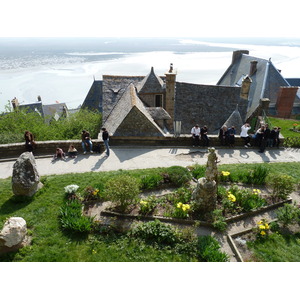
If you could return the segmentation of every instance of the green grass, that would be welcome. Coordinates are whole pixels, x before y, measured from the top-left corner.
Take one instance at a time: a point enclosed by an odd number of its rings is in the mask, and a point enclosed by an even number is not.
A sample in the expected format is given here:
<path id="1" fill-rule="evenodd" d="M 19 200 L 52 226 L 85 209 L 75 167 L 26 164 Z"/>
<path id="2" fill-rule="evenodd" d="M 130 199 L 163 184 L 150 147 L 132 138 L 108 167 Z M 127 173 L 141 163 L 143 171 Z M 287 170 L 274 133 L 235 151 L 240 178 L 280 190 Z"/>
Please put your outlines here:
<path id="1" fill-rule="evenodd" d="M 281 127 L 281 134 L 285 137 L 300 137 L 300 133 L 289 130 L 293 128 L 293 124 L 297 123 L 299 126 L 300 122 L 299 120 L 289 119 L 282 119 L 270 117 L 268 117 L 268 121 L 270 122 L 271 126 L 270 126 L 271 128 L 276 127 Z"/>
<path id="2" fill-rule="evenodd" d="M 92 234 L 76 235 L 67 233 L 60 228 L 59 215 L 59 211 L 65 199 L 64 187 L 70 184 L 76 184 L 80 186 L 78 192 L 82 193 L 87 186 L 102 186 L 109 178 L 122 174 L 129 174 L 137 177 L 152 174 L 156 170 L 160 172 L 165 168 L 160 168 L 156 169 L 138 170 L 130 171 L 94 172 L 42 177 L 42 181 L 44 184 L 44 188 L 37 192 L 32 199 L 25 201 L 16 201 L 11 189 L 11 179 L 0 179 L 0 227 L 1 229 L 6 219 L 13 216 L 23 217 L 26 220 L 28 228 L 32 233 L 32 245 L 19 250 L 18 252 L 7 255 L 1 255 L 0 261 L 31 261 L 40 262 L 47 261 L 51 262 L 58 261 L 194 261 L 195 257 L 177 253 L 171 249 L 159 249 L 128 238 L 121 234 Z M 270 169 L 270 173 L 284 173 L 293 176 L 299 183 L 300 179 L 300 163 L 273 163 L 267 165 Z M 218 169 L 227 170 L 231 172 L 240 172 L 260 164 L 250 164 L 244 165 L 240 164 L 238 165 L 223 165 Z"/>
<path id="3" fill-rule="evenodd" d="M 294 234 L 295 235 L 287 234 L 282 235 L 277 233 L 273 233 L 264 239 L 259 239 L 254 242 L 250 242 L 249 246 L 252 250 L 254 254 L 254 260 L 258 261 L 267 262 L 300 262 L 300 233 Z"/>

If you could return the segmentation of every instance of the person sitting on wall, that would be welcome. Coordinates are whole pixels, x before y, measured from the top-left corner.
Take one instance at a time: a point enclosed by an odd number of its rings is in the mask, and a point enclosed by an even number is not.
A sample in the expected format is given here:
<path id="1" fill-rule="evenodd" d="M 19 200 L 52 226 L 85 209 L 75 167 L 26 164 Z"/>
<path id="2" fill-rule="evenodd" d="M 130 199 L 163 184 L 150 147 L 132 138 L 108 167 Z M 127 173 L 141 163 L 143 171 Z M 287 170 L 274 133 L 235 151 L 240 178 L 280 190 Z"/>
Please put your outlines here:
<path id="1" fill-rule="evenodd" d="M 77 150 L 73 144 L 71 144 L 68 150 L 68 156 L 71 158 L 77 158 L 78 151 Z"/>
<path id="2" fill-rule="evenodd" d="M 207 133 L 208 133 L 208 129 L 206 125 L 205 125 L 201 128 L 200 133 L 202 142 L 203 140 L 203 145 L 204 147 L 208 147 L 209 145 L 209 139 Z"/>
<path id="3" fill-rule="evenodd" d="M 200 144 L 200 128 L 198 124 L 196 124 L 191 130 L 191 132 L 193 140 L 193 147 L 201 145 Z"/>
<path id="4" fill-rule="evenodd" d="M 233 148 L 235 144 L 235 135 L 236 133 L 235 126 L 231 126 L 231 127 L 228 131 L 228 139 L 229 147 L 232 147 Z"/>
<path id="5" fill-rule="evenodd" d="M 220 128 L 219 133 L 219 139 L 222 147 L 223 146 L 227 146 L 228 144 L 228 130 L 226 125 L 224 125 Z"/>
<path id="6" fill-rule="evenodd" d="M 82 141 L 82 147 L 84 151 L 83 155 L 84 153 L 85 155 L 87 151 L 87 147 L 89 147 L 90 151 L 90 153 L 93 153 L 92 149 L 93 145 L 90 137 L 90 133 L 88 131 L 84 130 L 83 129 L 81 137 Z"/>

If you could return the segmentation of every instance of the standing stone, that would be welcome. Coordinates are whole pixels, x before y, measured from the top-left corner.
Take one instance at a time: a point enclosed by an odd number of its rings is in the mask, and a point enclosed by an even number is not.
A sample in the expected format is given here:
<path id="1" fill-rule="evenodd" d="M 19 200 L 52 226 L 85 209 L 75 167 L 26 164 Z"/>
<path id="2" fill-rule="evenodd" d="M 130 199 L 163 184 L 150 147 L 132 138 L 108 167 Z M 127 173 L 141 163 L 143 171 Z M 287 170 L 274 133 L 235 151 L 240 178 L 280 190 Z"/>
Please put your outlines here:
<path id="1" fill-rule="evenodd" d="M 23 218 L 19 217 L 10 217 L 5 223 L 3 228 L 0 233 L 0 246 L 13 247 L 18 245 L 22 243 L 26 235 L 27 231 L 26 221 Z"/>
<path id="2" fill-rule="evenodd" d="M 35 160 L 33 154 L 29 152 L 22 153 L 13 166 L 12 185 L 12 190 L 15 195 L 29 196 L 30 197 L 34 195 L 43 185 L 39 180 L 39 175 L 37 171 Z"/>

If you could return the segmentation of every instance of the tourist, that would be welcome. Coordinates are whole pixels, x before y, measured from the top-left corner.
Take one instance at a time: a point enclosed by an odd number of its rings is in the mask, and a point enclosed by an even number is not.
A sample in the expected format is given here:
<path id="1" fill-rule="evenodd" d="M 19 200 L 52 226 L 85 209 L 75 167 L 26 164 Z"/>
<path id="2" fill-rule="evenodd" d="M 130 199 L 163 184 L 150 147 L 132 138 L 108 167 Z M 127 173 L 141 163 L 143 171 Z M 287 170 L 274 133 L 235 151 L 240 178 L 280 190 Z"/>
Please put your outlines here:
<path id="1" fill-rule="evenodd" d="M 65 160 L 65 155 L 64 151 L 60 148 L 56 148 L 56 151 L 53 157 L 53 158 L 52 162 L 53 161 L 57 159 L 61 159 Z"/>
<path id="2" fill-rule="evenodd" d="M 230 126 L 232 127 L 228 130 L 228 135 L 229 147 L 234 147 L 235 141 L 235 137 L 236 131 L 234 126 Z"/>
<path id="3" fill-rule="evenodd" d="M 265 129 L 265 125 L 263 124 L 261 124 L 261 125 L 256 132 L 255 137 L 255 146 L 258 146 L 260 149 L 262 141 L 264 134 Z"/>
<path id="4" fill-rule="evenodd" d="M 263 133 L 261 138 L 260 149 L 258 152 L 262 153 L 264 152 L 267 145 L 268 140 L 270 135 L 270 130 L 268 126 L 268 124 L 263 125 L 265 126 L 261 126 L 265 128 L 263 128 Z"/>
<path id="5" fill-rule="evenodd" d="M 273 146 L 277 146 L 275 147 L 279 148 L 280 140 L 280 132 L 281 128 L 279 127 L 278 127 L 276 132 L 275 139 L 275 145 Z"/>
<path id="6" fill-rule="evenodd" d="M 90 133 L 88 131 L 84 130 L 83 129 L 81 137 L 82 141 L 82 147 L 84 151 L 83 155 L 84 153 L 85 155 L 87 151 L 87 147 L 89 147 L 90 151 L 90 153 L 93 153 L 92 148 L 93 145 L 90 137 Z"/>
<path id="7" fill-rule="evenodd" d="M 203 142 L 203 146 L 205 147 L 207 146 L 208 148 L 209 144 L 209 139 L 207 133 L 208 133 L 208 129 L 206 125 L 204 125 L 201 129 L 200 131 L 201 139 Z"/>
<path id="8" fill-rule="evenodd" d="M 193 140 L 193 147 L 201 145 L 199 144 L 200 138 L 200 128 L 198 124 L 196 124 L 191 130 L 191 132 Z"/>
<path id="9" fill-rule="evenodd" d="M 222 147 L 223 146 L 227 146 L 228 144 L 228 133 L 229 133 L 226 125 L 224 125 L 220 128 L 219 133 L 219 139 Z"/>
<path id="10" fill-rule="evenodd" d="M 32 152 L 35 147 L 36 144 L 35 143 L 33 135 L 30 131 L 25 131 L 24 135 L 25 143 L 25 147 L 27 151 Z"/>
<path id="11" fill-rule="evenodd" d="M 278 129 L 276 128 L 278 127 L 275 127 L 271 130 L 270 134 L 267 144 L 268 147 L 274 147 L 275 145 L 276 134 Z"/>
<path id="12" fill-rule="evenodd" d="M 68 156 L 71 158 L 77 158 L 78 151 L 77 150 L 73 144 L 71 144 L 68 150 Z"/>
<path id="13" fill-rule="evenodd" d="M 102 138 L 106 148 L 106 156 L 109 156 L 110 155 L 109 142 L 109 134 L 107 130 L 105 129 L 107 128 L 102 128 Z"/>
<path id="14" fill-rule="evenodd" d="M 250 137 L 248 133 L 248 132 L 251 128 L 249 123 L 245 123 L 241 128 L 241 131 L 240 136 L 244 141 L 244 147 L 247 148 L 251 146 L 250 143 Z"/>

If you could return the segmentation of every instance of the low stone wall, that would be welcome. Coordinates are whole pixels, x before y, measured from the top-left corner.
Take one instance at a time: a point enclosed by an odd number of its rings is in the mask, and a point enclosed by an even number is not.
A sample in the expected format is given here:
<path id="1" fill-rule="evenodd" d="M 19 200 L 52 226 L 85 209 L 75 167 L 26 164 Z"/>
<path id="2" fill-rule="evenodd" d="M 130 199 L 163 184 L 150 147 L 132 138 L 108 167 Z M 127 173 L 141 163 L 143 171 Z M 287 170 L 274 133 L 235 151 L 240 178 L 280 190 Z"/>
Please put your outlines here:
<path id="1" fill-rule="evenodd" d="M 175 137 L 172 135 L 168 135 L 164 137 L 110 137 L 110 145 L 113 146 L 155 146 L 174 147 L 178 146 L 184 147 L 188 147 L 192 146 L 192 139 L 190 135 L 182 135 L 179 137 Z M 75 148 L 81 153 L 82 151 L 81 140 L 54 140 L 49 141 L 36 141 L 36 148 L 33 152 L 36 157 L 40 156 L 49 155 L 54 155 L 56 147 L 62 148 L 66 153 L 68 149 L 70 144 L 74 144 Z M 25 143 L 15 143 L 11 144 L 4 144 L 0 145 L 0 159 L 15 158 L 19 157 L 22 153 L 26 151 L 25 147 Z M 220 143 L 217 135 L 209 135 L 210 141 L 210 147 L 220 147 Z M 100 146 L 100 152 L 103 152 L 105 148 L 102 139 L 93 139 L 93 146 Z M 235 140 L 235 145 L 237 148 L 243 146 L 243 140 L 238 136 Z M 201 147 L 201 140 L 200 145 Z"/>

